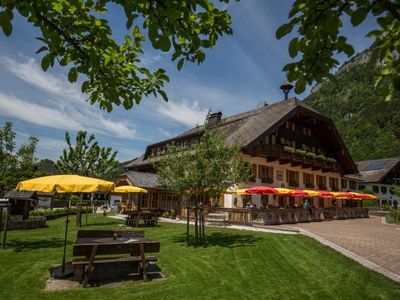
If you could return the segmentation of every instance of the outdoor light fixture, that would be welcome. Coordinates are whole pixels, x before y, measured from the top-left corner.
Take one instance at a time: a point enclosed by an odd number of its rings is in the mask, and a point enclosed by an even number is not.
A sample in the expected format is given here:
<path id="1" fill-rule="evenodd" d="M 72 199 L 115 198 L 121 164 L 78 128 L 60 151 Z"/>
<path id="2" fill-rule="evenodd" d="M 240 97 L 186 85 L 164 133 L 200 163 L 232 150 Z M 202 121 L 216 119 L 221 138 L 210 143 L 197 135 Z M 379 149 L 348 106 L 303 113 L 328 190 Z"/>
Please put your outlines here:
<path id="1" fill-rule="evenodd" d="M 288 95 L 290 91 L 293 87 L 292 83 L 291 85 L 286 79 L 280 87 L 281 91 L 282 89 L 285 95 L 285 100 L 288 99 Z"/>

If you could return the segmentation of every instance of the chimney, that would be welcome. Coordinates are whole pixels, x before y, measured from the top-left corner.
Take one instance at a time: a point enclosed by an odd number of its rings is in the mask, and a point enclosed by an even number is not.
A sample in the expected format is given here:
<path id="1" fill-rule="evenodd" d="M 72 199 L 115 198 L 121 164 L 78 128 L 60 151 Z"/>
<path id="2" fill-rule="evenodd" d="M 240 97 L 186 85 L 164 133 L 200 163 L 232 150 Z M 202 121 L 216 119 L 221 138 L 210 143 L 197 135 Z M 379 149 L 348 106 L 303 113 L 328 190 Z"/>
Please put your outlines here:
<path id="1" fill-rule="evenodd" d="M 207 128 L 215 127 L 221 120 L 222 116 L 222 114 L 221 112 L 217 112 L 215 113 L 211 113 L 208 118 L 207 123 Z"/>

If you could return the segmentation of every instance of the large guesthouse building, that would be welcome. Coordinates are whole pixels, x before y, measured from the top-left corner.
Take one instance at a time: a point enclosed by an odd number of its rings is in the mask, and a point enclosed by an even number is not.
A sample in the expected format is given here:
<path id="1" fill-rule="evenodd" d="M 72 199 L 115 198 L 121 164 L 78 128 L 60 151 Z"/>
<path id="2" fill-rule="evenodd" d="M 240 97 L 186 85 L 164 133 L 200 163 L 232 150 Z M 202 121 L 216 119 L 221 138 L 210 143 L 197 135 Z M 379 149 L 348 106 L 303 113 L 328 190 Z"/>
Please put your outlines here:
<path id="1" fill-rule="evenodd" d="M 243 160 L 251 163 L 253 171 L 252 178 L 247 182 L 239 182 L 235 188 L 244 188 L 256 185 L 336 191 L 340 190 L 347 174 L 354 174 L 358 173 L 356 166 L 332 121 L 297 98 L 290 98 L 279 102 L 235 115 L 223 118 L 222 112 L 211 114 L 206 126 L 211 130 L 217 126 L 227 137 L 227 144 L 240 142 Z M 155 174 L 154 165 L 162 156 L 168 144 L 173 142 L 183 146 L 203 133 L 205 129 L 204 125 L 189 130 L 171 139 L 147 146 L 145 153 L 127 166 L 127 172 L 119 177 L 117 184 L 130 184 L 140 186 L 150 191 L 142 203 L 141 207 L 150 208 L 173 208 L 178 211 L 181 204 L 177 197 L 165 193 L 159 183 Z M 263 195 L 237 195 L 228 193 L 215 200 L 209 205 L 231 208 L 243 208 L 250 201 L 259 207 L 267 207 L 271 205 L 283 207 L 301 205 L 305 199 L 294 197 L 282 197 Z M 345 205 L 345 201 L 337 201 L 329 199 L 316 198 L 309 200 L 315 208 L 321 208 Z"/>

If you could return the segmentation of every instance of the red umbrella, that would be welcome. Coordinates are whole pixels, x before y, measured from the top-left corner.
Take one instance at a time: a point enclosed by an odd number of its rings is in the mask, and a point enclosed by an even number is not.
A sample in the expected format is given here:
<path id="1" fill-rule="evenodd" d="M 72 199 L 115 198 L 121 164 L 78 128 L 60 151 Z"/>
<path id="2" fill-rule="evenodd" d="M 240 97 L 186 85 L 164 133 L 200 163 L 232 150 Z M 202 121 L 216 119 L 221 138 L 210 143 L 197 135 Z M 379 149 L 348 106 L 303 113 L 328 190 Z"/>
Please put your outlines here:
<path id="1" fill-rule="evenodd" d="M 326 198 L 332 198 L 334 196 L 331 192 L 323 191 L 318 191 L 319 193 L 319 197 Z"/>
<path id="2" fill-rule="evenodd" d="M 277 192 L 274 188 L 263 186 L 255 186 L 253 187 L 248 189 L 244 192 L 251 194 L 276 194 Z"/>

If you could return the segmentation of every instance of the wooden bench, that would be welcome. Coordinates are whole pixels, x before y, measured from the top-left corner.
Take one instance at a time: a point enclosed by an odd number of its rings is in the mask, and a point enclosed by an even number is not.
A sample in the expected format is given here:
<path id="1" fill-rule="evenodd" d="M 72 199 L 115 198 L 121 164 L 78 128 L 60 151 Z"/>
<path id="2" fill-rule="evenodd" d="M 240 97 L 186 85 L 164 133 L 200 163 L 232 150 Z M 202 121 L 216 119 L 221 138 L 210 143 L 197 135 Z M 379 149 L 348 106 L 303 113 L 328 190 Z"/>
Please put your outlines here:
<path id="1" fill-rule="evenodd" d="M 142 230 L 138 231 L 124 230 L 78 230 L 77 236 L 78 240 L 80 238 L 113 238 L 115 233 L 118 237 L 129 238 L 140 237 L 144 237 L 145 235 L 144 231 Z"/>
<path id="2" fill-rule="evenodd" d="M 86 287 L 90 276 L 96 265 L 103 264 L 126 263 L 137 263 L 139 267 L 139 272 L 145 282 L 147 279 L 147 273 L 148 263 L 157 261 L 156 256 L 146 256 L 146 253 L 155 253 L 160 251 L 160 242 L 145 241 L 144 242 L 132 243 L 111 243 L 75 244 L 73 248 L 73 253 L 74 259 L 72 263 L 75 266 L 83 266 L 82 279 L 83 287 Z M 119 256 L 107 257 L 103 257 L 106 255 L 117 255 Z"/>

